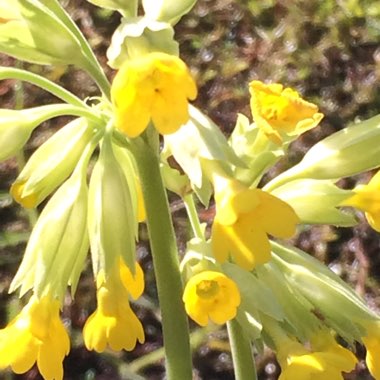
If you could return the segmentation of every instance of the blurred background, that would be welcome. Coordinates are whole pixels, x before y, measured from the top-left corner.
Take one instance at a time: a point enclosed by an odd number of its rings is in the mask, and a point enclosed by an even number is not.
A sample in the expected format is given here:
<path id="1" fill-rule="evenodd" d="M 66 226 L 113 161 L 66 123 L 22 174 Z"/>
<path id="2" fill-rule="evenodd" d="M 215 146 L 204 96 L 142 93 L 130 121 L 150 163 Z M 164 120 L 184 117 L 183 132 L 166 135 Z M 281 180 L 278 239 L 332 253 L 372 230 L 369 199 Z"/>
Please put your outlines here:
<path id="1" fill-rule="evenodd" d="M 176 25 L 176 37 L 180 44 L 181 57 L 188 63 L 199 87 L 199 95 L 195 104 L 213 119 L 227 135 L 232 131 L 238 112 L 250 117 L 248 82 L 254 79 L 271 82 L 278 82 L 298 90 L 304 98 L 317 104 L 325 116 L 320 126 L 305 134 L 292 145 L 290 155 L 268 174 L 274 175 L 300 160 L 304 153 L 317 141 L 357 120 L 368 118 L 380 112 L 380 1 L 374 0 L 199 0 L 193 10 Z M 161 326 L 152 266 L 145 227 L 141 225 L 141 239 L 138 249 L 138 256 L 146 275 L 146 289 L 143 298 L 132 306 L 145 327 L 146 342 L 131 352 L 97 354 L 84 349 L 81 333 L 84 322 L 96 307 L 94 284 L 89 264 L 84 272 L 74 301 L 67 297 L 63 311 L 63 318 L 72 338 L 72 348 L 64 363 L 66 380 L 142 379 L 157 380 L 164 378 Z M 370 229 L 362 215 L 358 214 L 360 225 L 354 228 L 336 228 L 329 226 L 305 227 L 293 240 L 294 244 L 321 260 L 354 287 L 374 310 L 380 311 L 380 235 Z M 31 228 L 40 210 L 27 212 L 9 198 L 8 191 L 24 162 L 37 147 L 71 119 L 59 118 L 42 124 L 34 133 L 23 154 L 0 164 L 0 327 L 4 326 L 9 318 L 16 314 L 25 301 L 8 294 L 8 287 L 22 257 Z M 194 378 L 202 380 L 234 379 L 230 349 L 224 328 L 202 330 L 191 324 L 194 342 Z M 88 39 L 111 81 L 114 72 L 107 67 L 105 54 L 112 35 L 120 20 L 119 14 L 98 8 L 83 0 L 65 0 L 61 2 Z M 54 80 L 82 98 L 98 95 L 97 88 L 85 73 L 73 67 L 51 67 L 22 63 L 0 54 L 0 65 L 24 68 Z M 36 87 L 12 80 L 0 81 L 0 108 L 20 108 L 52 103 L 57 100 Z M 171 193 L 171 205 L 181 253 L 191 235 L 181 202 Z M 280 371 L 274 355 L 269 350 L 257 356 L 259 380 L 277 380 Z M 364 349 L 358 345 L 357 352 L 360 361 L 355 372 L 345 375 L 346 380 L 362 380 L 371 379 L 364 365 Z M 34 368 L 24 375 L 14 375 L 9 372 L 0 372 L 0 380 L 15 379 L 36 380 L 41 378 Z M 342 180 L 340 186 L 348 188 L 368 181 L 373 173 Z M 212 221 L 213 211 L 200 209 L 201 220 Z"/>

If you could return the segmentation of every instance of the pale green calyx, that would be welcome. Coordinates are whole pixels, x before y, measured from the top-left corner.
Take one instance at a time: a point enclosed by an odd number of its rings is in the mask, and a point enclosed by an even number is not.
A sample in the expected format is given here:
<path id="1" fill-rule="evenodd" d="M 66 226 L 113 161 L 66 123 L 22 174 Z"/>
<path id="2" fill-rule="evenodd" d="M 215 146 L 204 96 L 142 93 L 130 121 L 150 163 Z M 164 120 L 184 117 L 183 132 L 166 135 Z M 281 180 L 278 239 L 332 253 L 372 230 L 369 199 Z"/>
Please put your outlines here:
<path id="1" fill-rule="evenodd" d="M 149 18 L 154 20 L 167 22 L 173 24 L 174 24 L 184 15 L 189 12 L 196 2 L 196 0 L 143 0 L 142 2 L 144 7 L 145 15 Z"/>
<path id="2" fill-rule="evenodd" d="M 85 148 L 97 133 L 96 126 L 88 122 L 88 120 L 83 118 L 78 118 L 63 127 L 51 137 L 35 151 L 11 187 L 11 193 L 15 200 L 27 208 L 31 208 L 35 207 L 39 204 L 50 194 L 71 174 L 77 163 Z"/>
<path id="3" fill-rule="evenodd" d="M 107 134 L 103 140 L 101 147 L 99 158 L 95 165 L 90 181 L 89 190 L 89 203 L 88 218 L 89 230 L 93 268 L 95 277 L 102 271 L 107 276 L 121 256 L 133 274 L 135 267 L 135 235 L 137 222 L 134 212 L 129 186 L 123 170 L 116 158 L 114 153 L 110 135 Z"/>
<path id="4" fill-rule="evenodd" d="M 244 166 L 244 164 L 235 154 L 220 130 L 211 120 L 194 107 L 190 106 L 190 120 L 186 125 L 173 134 L 165 135 L 164 139 L 166 147 L 171 153 L 175 159 L 189 178 L 192 186 L 203 203 L 208 203 L 208 198 L 211 194 L 211 188 L 208 180 L 203 173 L 202 164 L 202 160 L 219 161 L 228 165 L 231 163 L 236 166 Z"/>
<path id="5" fill-rule="evenodd" d="M 125 17 L 133 17 L 137 15 L 138 1 L 136 0 L 86 0 L 91 3 L 103 8 L 120 11 L 119 12 Z"/>
<path id="6" fill-rule="evenodd" d="M 272 259 L 285 276 L 289 283 L 296 287 L 303 296 L 313 305 L 315 309 L 322 317 L 324 322 L 336 331 L 341 336 L 346 340 L 351 343 L 355 340 L 359 341 L 365 332 L 359 322 L 365 320 L 370 321 L 378 318 L 365 304 L 353 290 L 337 275 L 316 259 L 302 251 L 293 247 L 287 247 L 271 241 L 272 251 Z"/>
<path id="7" fill-rule="evenodd" d="M 274 179 L 268 185 L 268 189 L 273 189 L 285 183 L 293 180 L 302 178 L 323 179 L 337 179 L 357 174 L 380 166 L 380 115 L 348 127 L 333 134 L 314 145 L 305 155 L 301 162 Z"/>
<path id="8" fill-rule="evenodd" d="M 347 227 L 356 225 L 357 221 L 353 215 L 349 213 L 337 208 L 343 201 L 353 195 L 352 191 L 340 189 L 330 180 L 323 180 L 302 179 L 289 182 L 279 187 L 274 189 L 271 193 L 289 204 L 300 218 L 302 223 L 309 224 L 331 224 L 337 226 Z"/>
<path id="9" fill-rule="evenodd" d="M 31 134 L 36 127 L 44 121 L 57 115 L 62 109 L 62 105 L 49 105 L 45 106 L 37 107 L 29 109 L 19 110 L 0 109 L 0 162 L 12 156 L 16 155 L 29 139 Z"/>
<path id="10" fill-rule="evenodd" d="M 60 6 L 56 1 L 52 2 L 51 6 L 43 5 L 41 1 L 21 0 L 2 0 L 0 7 L 0 12 L 2 19 L 0 26 L 0 51 L 25 61 L 41 64 L 76 64 L 82 67 L 86 67 L 88 58 L 83 50 L 80 42 L 68 23 L 67 19 L 69 19 Z M 65 20 L 60 19 L 63 13 Z"/>
<path id="11" fill-rule="evenodd" d="M 127 18 L 123 19 L 120 25 L 113 34 L 111 43 L 107 51 L 108 64 L 114 69 L 118 69 L 124 61 L 153 52 L 161 52 L 177 56 L 179 55 L 179 45 L 174 39 L 174 31 L 171 25 L 167 23 L 148 19 L 147 17 L 137 17 L 133 18 Z"/>
<path id="12" fill-rule="evenodd" d="M 21 296 L 31 289 L 39 297 L 49 293 L 54 297 L 62 300 L 68 284 L 72 287 L 72 294 L 75 291 L 89 246 L 87 227 L 88 192 L 86 179 L 88 162 L 97 143 L 95 138 L 86 148 L 70 178 L 63 184 L 51 198 L 42 212 L 33 230 L 27 246 L 25 254 L 19 269 L 10 287 L 10 293 L 20 287 Z"/>

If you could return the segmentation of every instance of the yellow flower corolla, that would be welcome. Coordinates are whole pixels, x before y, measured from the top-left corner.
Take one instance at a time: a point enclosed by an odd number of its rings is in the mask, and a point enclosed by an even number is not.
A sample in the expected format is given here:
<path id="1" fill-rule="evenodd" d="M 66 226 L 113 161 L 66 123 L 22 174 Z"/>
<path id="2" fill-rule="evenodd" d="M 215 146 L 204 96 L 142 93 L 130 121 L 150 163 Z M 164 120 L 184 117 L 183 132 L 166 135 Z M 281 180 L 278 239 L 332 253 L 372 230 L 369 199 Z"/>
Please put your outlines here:
<path id="1" fill-rule="evenodd" d="M 309 351 L 299 344 L 295 342 L 289 352 L 285 354 L 279 350 L 278 359 L 282 369 L 283 370 L 278 380 L 344 380 L 342 372 L 351 372 L 355 367 L 357 360 L 354 354 L 334 341 L 327 339 L 328 344 L 322 347 L 317 350 Z"/>
<path id="2" fill-rule="evenodd" d="M 144 290 L 144 274 L 142 269 L 140 265 L 136 261 L 135 272 L 134 276 L 128 267 L 120 258 L 120 277 L 123 284 L 126 289 L 131 297 L 136 300 L 139 296 L 140 297 Z"/>
<path id="3" fill-rule="evenodd" d="M 49 296 L 45 296 L 40 299 L 33 295 L 28 303 L 21 311 L 5 328 L 0 330 L 0 370 L 10 366 L 14 372 L 19 374 L 27 371 L 36 363 L 39 370 L 42 376 L 45 380 L 58 380 L 63 379 L 63 367 L 62 363 L 64 358 L 69 352 L 70 344 L 68 335 L 59 317 L 59 313 L 60 303 Z"/>
<path id="4" fill-rule="evenodd" d="M 106 279 L 103 273 L 99 274 L 97 280 L 97 299 L 98 305 L 96 311 L 90 316 L 86 322 L 83 330 L 84 342 L 87 349 L 102 352 L 109 346 L 112 350 L 117 351 L 124 349 L 128 351 L 133 350 L 137 342 L 143 343 L 145 339 L 143 328 L 141 323 L 130 307 L 128 299 L 129 293 L 124 283 L 132 284 L 132 293 L 137 294 L 141 288 L 141 274 L 136 266 L 136 274 L 135 279 L 131 281 L 131 274 L 124 275 L 128 270 L 121 266 L 114 266 L 119 268 L 119 272 L 113 271 Z"/>
<path id="5" fill-rule="evenodd" d="M 240 293 L 236 284 L 222 273 L 213 271 L 204 271 L 190 278 L 185 287 L 183 298 L 187 314 L 196 322 L 202 326 L 206 326 L 210 320 L 217 324 L 222 324 L 236 317 L 237 309 L 241 302 Z"/>
<path id="6" fill-rule="evenodd" d="M 244 269 L 251 270 L 258 264 L 262 264 L 270 260 L 270 246 L 268 234 L 280 238 L 289 238 L 296 232 L 296 225 L 300 220 L 292 208 L 287 203 L 268 193 L 259 189 L 250 189 L 234 179 L 228 179 L 215 187 L 216 216 L 212 228 L 212 248 L 215 258 L 220 262 L 224 262 L 231 256 L 236 263 Z"/>
<path id="7" fill-rule="evenodd" d="M 179 57 L 159 52 L 153 52 L 125 62 L 116 75 L 113 81 L 111 92 L 116 120 L 116 127 L 131 138 L 140 135 L 152 120 L 156 129 L 162 134 L 169 134 L 174 132 L 189 120 L 188 101 L 195 99 L 197 92 L 196 85 L 185 63 Z"/>
<path id="8" fill-rule="evenodd" d="M 256 124 L 272 142 L 278 145 L 282 144 L 284 135 L 293 136 L 297 136 L 317 126 L 323 117 L 323 114 L 319 113 L 317 106 L 302 99 L 296 90 L 289 88 L 285 88 L 280 84 L 265 84 L 257 80 L 250 82 L 251 106 L 251 111 Z"/>
<path id="9" fill-rule="evenodd" d="M 362 339 L 367 351 L 366 356 L 366 363 L 369 371 L 375 380 L 380 380 L 380 359 L 379 361 L 380 355 L 380 322 L 374 322 L 367 325 L 367 335 L 364 337 Z"/>
<path id="10" fill-rule="evenodd" d="M 364 212 L 367 220 L 371 227 L 380 233 L 380 170 L 372 178 L 367 185 L 361 185 L 354 189 L 354 195 L 341 203 L 342 206 L 349 206 L 354 207 Z"/>

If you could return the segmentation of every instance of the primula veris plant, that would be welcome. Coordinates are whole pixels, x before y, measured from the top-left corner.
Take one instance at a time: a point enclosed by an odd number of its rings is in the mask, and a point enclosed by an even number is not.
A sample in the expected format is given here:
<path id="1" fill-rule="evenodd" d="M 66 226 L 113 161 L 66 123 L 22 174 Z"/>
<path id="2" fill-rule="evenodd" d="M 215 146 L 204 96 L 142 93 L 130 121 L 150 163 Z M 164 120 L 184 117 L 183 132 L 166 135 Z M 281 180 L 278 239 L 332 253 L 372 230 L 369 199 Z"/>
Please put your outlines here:
<path id="1" fill-rule="evenodd" d="M 380 232 L 380 174 L 375 174 L 369 182 L 350 189 L 340 187 L 340 179 L 380 167 L 380 115 L 351 125 L 319 141 L 307 151 L 300 162 L 274 177 L 271 169 L 283 158 L 287 158 L 291 144 L 302 134 L 319 125 L 323 118 L 318 106 L 284 84 L 255 80 L 247 84 L 252 116 L 237 115 L 235 127 L 228 139 L 218 126 L 190 101 L 196 100 L 197 86 L 190 69 L 178 55 L 179 50 L 173 27 L 193 6 L 197 0 L 175 1 L 171 0 L 149 1 L 89 0 L 96 5 L 120 13 L 121 19 L 107 52 L 109 66 L 115 70 L 111 84 L 85 38 L 57 0 L 52 0 L 48 6 L 40 0 L 5 0 L 0 5 L 0 52 L 33 64 L 73 65 L 89 74 L 99 89 L 99 96 L 82 99 L 50 80 L 26 70 L 9 67 L 0 67 L 0 79 L 14 79 L 31 83 L 54 95 L 61 103 L 16 110 L 0 109 L 0 161 L 17 156 L 39 125 L 56 117 L 70 115 L 71 119 L 33 152 L 10 188 L 10 195 L 23 207 L 40 212 L 31 232 L 22 261 L 10 287 L 10 293 L 19 290 L 24 307 L 0 330 L 0 370 L 9 369 L 18 374 L 26 372 L 35 364 L 44 379 L 63 380 L 63 361 L 70 348 L 70 330 L 65 328 L 59 314 L 70 298 L 74 298 L 81 274 L 90 258 L 97 302 L 84 323 L 82 341 L 85 347 L 96 352 L 130 350 L 145 342 L 146 329 L 134 305 L 144 293 L 144 267 L 139 264 L 135 249 L 141 238 L 139 223 L 146 223 L 154 270 L 162 327 L 167 380 L 192 380 L 189 317 L 197 325 L 218 328 L 227 323 L 236 380 L 257 379 L 254 358 L 267 346 L 275 352 L 281 369 L 280 380 L 342 380 L 359 362 L 352 348 L 357 343 L 366 346 L 366 365 L 373 378 L 380 380 L 380 318 L 341 278 L 322 263 L 285 240 L 296 236 L 297 230 L 318 223 L 350 228 L 357 224 L 357 212 L 364 212 L 370 226 Z M 182 200 L 188 217 L 190 238 L 179 253 L 168 197 L 169 190 Z M 198 212 L 201 207 L 210 208 L 210 223 L 201 223 Z M 139 307 L 147 307 L 154 302 L 143 302 Z"/>

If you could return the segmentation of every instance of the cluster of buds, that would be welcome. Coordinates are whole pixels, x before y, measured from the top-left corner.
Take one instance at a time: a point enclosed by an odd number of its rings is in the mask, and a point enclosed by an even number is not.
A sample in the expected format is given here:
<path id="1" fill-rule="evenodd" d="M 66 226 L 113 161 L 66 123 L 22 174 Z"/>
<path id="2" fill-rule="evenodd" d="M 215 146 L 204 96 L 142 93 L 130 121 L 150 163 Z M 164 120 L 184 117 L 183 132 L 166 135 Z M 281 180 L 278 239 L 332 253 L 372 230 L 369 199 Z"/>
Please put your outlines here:
<path id="1" fill-rule="evenodd" d="M 70 347 L 68 334 L 58 315 L 69 286 L 73 298 L 90 249 L 97 296 L 97 308 L 84 324 L 83 339 L 88 350 L 133 350 L 137 342 L 144 343 L 144 328 L 129 304 L 131 299 L 136 300 L 144 292 L 144 274 L 135 255 L 139 223 L 147 221 L 155 267 L 165 335 L 172 326 L 164 323 L 171 317 L 164 300 L 171 287 L 175 290 L 172 302 L 199 325 L 237 323 L 247 340 L 259 349 L 264 343 L 276 352 L 282 369 L 280 379 L 343 379 L 342 373 L 354 370 L 358 358 L 348 349 L 357 341 L 367 347 L 367 364 L 372 376 L 380 380 L 380 318 L 335 274 L 314 258 L 281 240 L 293 237 L 299 224 L 327 224 L 349 227 L 358 223 L 349 207 L 364 211 L 371 227 L 380 232 L 379 173 L 367 184 L 351 190 L 343 190 L 336 185 L 338 179 L 380 167 L 380 116 L 375 117 L 340 131 L 319 142 L 308 151 L 301 162 L 260 187 L 264 176 L 288 151 L 291 143 L 303 133 L 317 126 L 323 118 L 316 105 L 303 99 L 297 91 L 278 84 L 268 84 L 255 80 L 250 83 L 252 122 L 241 114 L 228 140 L 215 124 L 189 102 L 196 98 L 197 87 L 186 64 L 178 56 L 178 45 L 174 38 L 173 25 L 194 6 L 195 0 L 142 0 L 144 15 L 138 15 L 138 1 L 92 0 L 93 4 L 121 12 L 122 19 L 107 53 L 110 66 L 118 70 L 110 86 L 88 43 L 57 0 L 51 0 L 49 8 L 38 0 L 4 0 L 0 6 L 0 51 L 25 61 L 41 64 L 73 64 L 86 71 L 97 83 L 102 95 L 86 103 L 53 82 L 23 70 L 0 68 L 0 78 L 18 78 L 38 85 L 66 102 L 17 111 L 0 109 L 0 161 L 12 157 L 24 146 L 34 129 L 44 121 L 67 114 L 76 118 L 64 126 L 34 152 L 9 190 L 13 198 L 25 208 L 34 208 L 48 200 L 29 238 L 23 259 L 10 287 L 10 291 L 20 290 L 20 296 L 31 294 L 26 306 L 0 333 L 0 369 L 11 367 L 15 373 L 24 373 L 36 363 L 44 379 L 63 379 L 62 362 Z M 155 206 L 164 220 L 168 205 L 165 196 L 156 206 L 152 197 L 163 185 L 183 199 L 194 234 L 180 263 L 157 254 Z M 216 214 L 209 228 L 199 222 L 194 196 L 206 207 L 215 202 Z M 164 266 L 173 268 L 163 288 L 159 283 Z M 152 168 L 144 168 L 139 160 L 145 156 L 152 158 Z M 171 229 L 166 236 L 158 236 L 174 247 Z M 174 159 L 181 168 L 180 172 L 168 163 Z M 338 345 L 336 334 L 345 341 Z M 176 262 L 180 281 L 176 282 Z"/>

